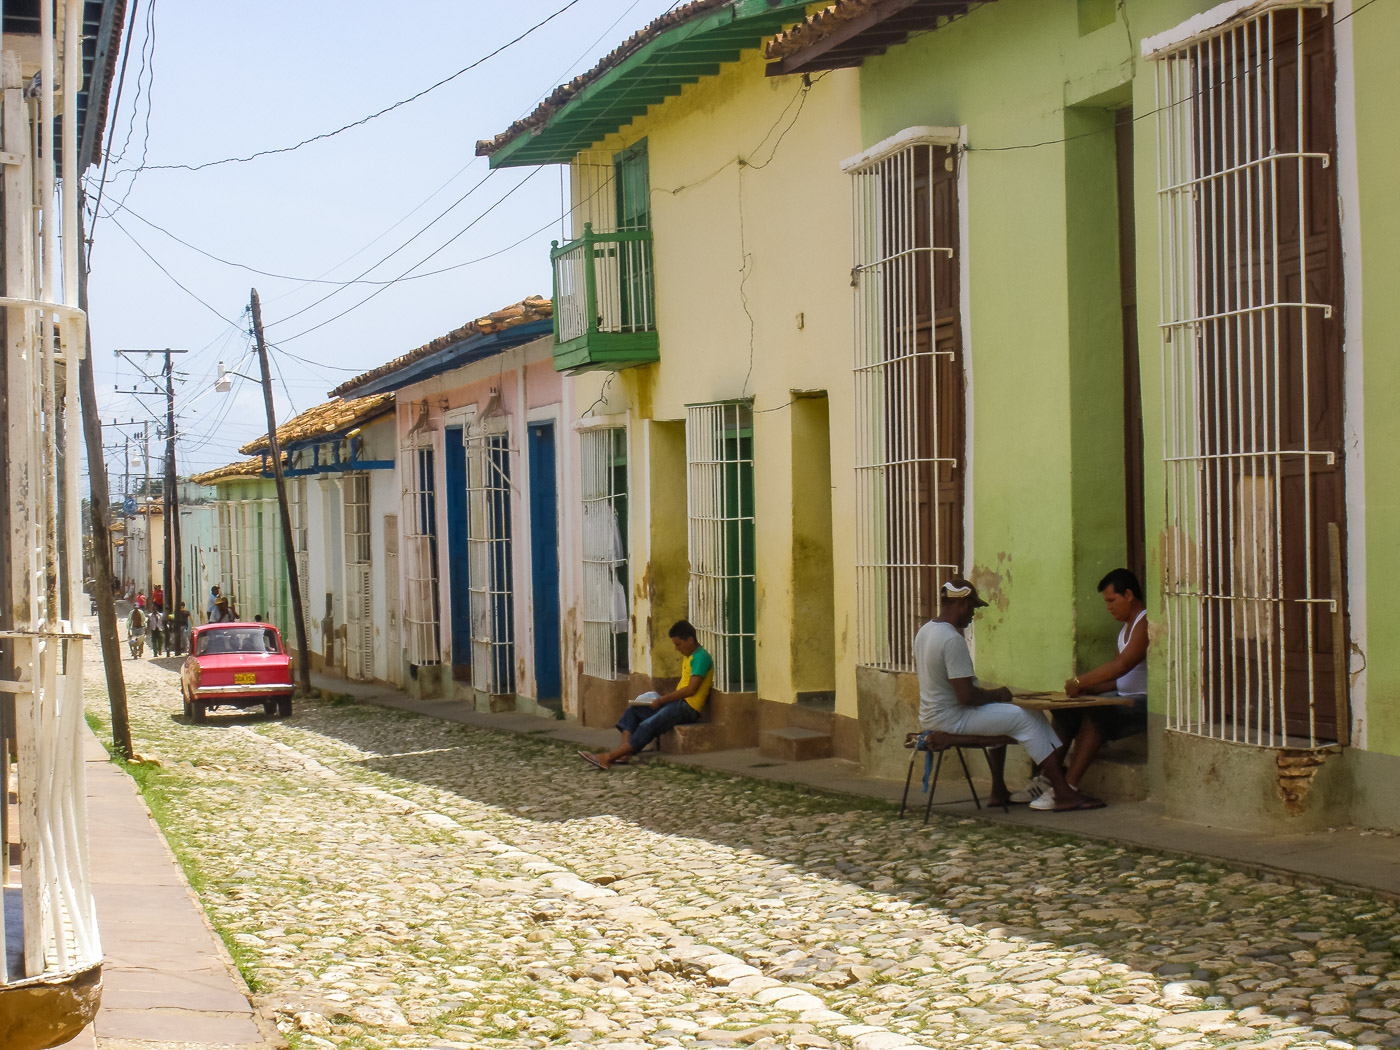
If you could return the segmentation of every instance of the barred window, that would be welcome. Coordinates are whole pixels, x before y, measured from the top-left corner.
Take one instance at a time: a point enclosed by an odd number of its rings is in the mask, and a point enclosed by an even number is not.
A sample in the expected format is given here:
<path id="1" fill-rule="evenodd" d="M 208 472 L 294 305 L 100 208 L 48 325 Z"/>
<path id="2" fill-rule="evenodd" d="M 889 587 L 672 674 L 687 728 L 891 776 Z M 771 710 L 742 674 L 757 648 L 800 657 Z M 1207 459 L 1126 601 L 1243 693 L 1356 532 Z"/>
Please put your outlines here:
<path id="1" fill-rule="evenodd" d="M 687 406 L 686 424 L 689 579 L 690 616 L 700 643 L 715 659 L 714 687 L 726 691 L 739 692 L 756 690 L 756 621 L 753 433 L 752 412 L 747 402 Z"/>
<path id="2" fill-rule="evenodd" d="M 628 560 L 629 552 L 628 516 L 627 431 L 620 426 L 586 431 L 581 436 L 583 547 L 583 670 L 586 675 L 602 678 L 624 678 L 629 672 L 628 630 L 630 607 Z"/>
<path id="3" fill-rule="evenodd" d="M 957 149 L 939 129 L 911 129 L 845 165 L 853 177 L 855 313 L 854 355 L 857 542 L 857 650 L 859 663 L 890 670 L 913 671 L 913 638 L 920 625 L 937 613 L 937 592 L 943 581 L 962 572 L 963 548 L 965 424 L 958 253 Z"/>
<path id="4" fill-rule="evenodd" d="M 291 511 L 294 550 L 296 559 L 303 618 L 310 627 L 310 581 L 309 572 L 310 562 L 308 521 L 309 517 L 308 486 L 306 477 L 292 478 Z"/>
<path id="5" fill-rule="evenodd" d="M 403 503 L 402 518 L 406 551 L 406 604 L 403 610 L 403 624 L 407 634 L 408 661 L 416 666 L 434 665 L 441 662 L 438 572 L 438 542 L 436 526 L 435 454 L 431 444 L 408 444 L 402 449 L 400 461 L 403 466 Z"/>
<path id="6" fill-rule="evenodd" d="M 346 474 L 343 486 L 347 598 L 346 604 L 347 646 L 346 674 L 352 678 L 373 679 L 373 646 L 372 565 L 370 531 L 370 476 L 363 472 Z"/>
<path id="7" fill-rule="evenodd" d="M 1256 745 L 1307 747 L 1342 740 L 1347 728 L 1341 251 L 1335 161 L 1335 76 L 1330 8 L 1298 2 L 1234 21 L 1157 50 L 1162 292 L 1164 452 L 1169 545 L 1164 586 L 1169 634 L 1168 725 L 1178 730 Z"/>
<path id="8" fill-rule="evenodd" d="M 491 428 L 490 421 L 472 427 L 467 436 L 468 535 L 472 653 L 472 679 L 474 688 L 491 695 L 515 692 L 513 562 L 509 434 Z"/>

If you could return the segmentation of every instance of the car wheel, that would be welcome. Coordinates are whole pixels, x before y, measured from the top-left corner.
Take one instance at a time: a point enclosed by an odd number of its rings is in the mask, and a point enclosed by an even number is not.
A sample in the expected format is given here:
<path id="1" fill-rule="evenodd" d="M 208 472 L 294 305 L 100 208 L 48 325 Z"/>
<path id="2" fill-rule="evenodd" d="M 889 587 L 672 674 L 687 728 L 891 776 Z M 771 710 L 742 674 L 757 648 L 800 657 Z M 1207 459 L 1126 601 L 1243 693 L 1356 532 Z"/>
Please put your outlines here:
<path id="1" fill-rule="evenodd" d="M 287 718 L 291 716 L 292 712 L 292 701 L 290 697 L 285 697 L 278 700 L 277 704 L 280 717 Z"/>
<path id="2" fill-rule="evenodd" d="M 183 714 L 188 720 L 192 715 L 192 705 L 187 694 L 182 693 Z"/>
<path id="3" fill-rule="evenodd" d="M 206 720 L 206 705 L 202 702 L 197 700 L 192 703 L 192 721 L 196 723 L 204 723 Z"/>

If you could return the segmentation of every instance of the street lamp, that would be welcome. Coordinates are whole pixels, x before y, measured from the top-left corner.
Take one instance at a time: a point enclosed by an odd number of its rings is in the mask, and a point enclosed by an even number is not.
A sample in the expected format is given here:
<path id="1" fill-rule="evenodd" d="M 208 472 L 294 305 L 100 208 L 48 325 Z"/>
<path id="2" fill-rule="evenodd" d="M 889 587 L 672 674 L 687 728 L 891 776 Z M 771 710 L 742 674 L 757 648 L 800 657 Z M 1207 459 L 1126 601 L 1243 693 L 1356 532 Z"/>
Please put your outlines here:
<path id="1" fill-rule="evenodd" d="M 257 379 L 237 372 L 227 370 L 222 360 L 218 364 L 218 374 L 214 386 L 215 392 L 228 393 L 232 387 L 231 377 L 243 378 L 252 382 L 261 382 Z"/>

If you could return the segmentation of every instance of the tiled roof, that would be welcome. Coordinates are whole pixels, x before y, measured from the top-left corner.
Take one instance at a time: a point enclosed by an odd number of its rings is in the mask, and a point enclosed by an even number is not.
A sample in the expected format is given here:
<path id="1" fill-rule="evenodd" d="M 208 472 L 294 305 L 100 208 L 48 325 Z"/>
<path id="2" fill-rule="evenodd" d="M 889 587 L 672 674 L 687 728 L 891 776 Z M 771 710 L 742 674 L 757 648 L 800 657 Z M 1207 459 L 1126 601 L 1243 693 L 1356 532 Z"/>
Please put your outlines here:
<path id="1" fill-rule="evenodd" d="M 558 111 L 586 87 L 667 29 L 688 21 L 701 13 L 733 3 L 735 0 L 694 0 L 658 17 L 636 32 L 596 64 L 592 69 L 557 87 L 531 114 L 514 122 L 503 132 L 491 139 L 479 140 L 476 146 L 477 156 L 489 156 L 526 131 L 543 126 Z"/>
<path id="2" fill-rule="evenodd" d="M 262 477 L 263 461 L 262 457 L 255 458 L 235 462 L 200 474 L 192 475 L 189 480 L 202 485 L 213 485 L 218 482 L 247 477 Z"/>
<path id="3" fill-rule="evenodd" d="M 277 428 L 278 444 L 283 448 L 308 440 L 340 434 L 392 411 L 394 394 L 386 393 L 350 400 L 334 400 L 305 411 Z M 238 449 L 245 454 L 253 454 L 269 449 L 268 439 L 265 434 Z"/>
<path id="4" fill-rule="evenodd" d="M 553 315 L 552 300 L 539 296 L 531 296 L 517 303 L 472 321 L 420 347 L 341 384 L 329 392 L 331 397 L 343 396 L 377 379 L 395 372 L 416 361 L 445 349 L 472 336 L 490 334 L 530 322 L 550 319 Z"/>
<path id="5" fill-rule="evenodd" d="M 791 58 L 810 48 L 818 48 L 808 61 L 798 60 L 781 68 L 770 67 L 770 73 L 791 73 L 859 65 L 863 57 L 881 53 L 889 47 L 904 42 L 910 33 L 935 28 L 940 20 L 964 14 L 984 0 L 835 0 L 787 30 L 774 36 L 766 46 L 765 57 L 776 62 Z"/>

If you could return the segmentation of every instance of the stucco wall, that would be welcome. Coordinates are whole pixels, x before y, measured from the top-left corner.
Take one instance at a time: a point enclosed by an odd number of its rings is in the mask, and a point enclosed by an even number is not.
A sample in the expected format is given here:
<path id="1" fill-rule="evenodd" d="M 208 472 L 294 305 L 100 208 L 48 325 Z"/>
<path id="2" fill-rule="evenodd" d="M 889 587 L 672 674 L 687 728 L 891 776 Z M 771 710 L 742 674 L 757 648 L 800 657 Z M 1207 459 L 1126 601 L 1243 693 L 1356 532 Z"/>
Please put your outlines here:
<path id="1" fill-rule="evenodd" d="M 791 704 L 798 690 L 835 689 L 838 712 L 855 716 L 854 658 L 846 620 L 854 591 L 851 433 L 850 185 L 838 164 L 860 148 L 854 70 L 817 77 L 804 98 L 799 78 L 767 79 L 756 51 L 662 104 L 595 148 L 610 151 L 648 139 L 660 364 L 621 371 L 604 387 L 605 378 L 589 374 L 578 379 L 577 404 L 601 414 L 628 413 L 632 488 L 633 668 L 656 676 L 676 673 L 665 631 L 686 611 L 684 412 L 687 404 L 752 398 L 754 422 L 758 696 Z M 794 414 L 793 390 L 832 391 L 829 419 L 819 426 Z M 836 511 L 817 543 L 810 542 L 809 504 L 818 490 Z M 798 583 L 827 593 L 797 595 Z M 813 455 L 804 455 L 798 441 L 816 443 Z"/>
<path id="2" fill-rule="evenodd" d="M 429 429 L 435 448 L 437 526 L 439 539 L 440 637 L 445 661 L 452 661 L 450 558 L 465 555 L 465 536 L 454 535 L 449 528 L 447 502 L 442 496 L 450 486 L 462 487 L 464 479 L 447 477 L 444 450 L 444 428 L 467 426 L 484 412 L 495 389 L 509 438 L 511 491 L 512 563 L 514 586 L 513 626 L 515 658 L 515 692 L 519 697 L 537 698 L 534 627 L 535 588 L 531 565 L 528 461 L 525 454 L 528 424 L 547 421 L 555 423 L 556 485 L 559 496 L 560 562 L 561 680 L 566 709 L 577 709 L 576 674 L 571 674 L 569 660 L 577 649 L 575 576 L 569 572 L 569 552 L 577 549 L 576 529 L 577 507 L 570 516 L 569 507 L 577 502 L 577 439 L 571 434 L 572 401 L 564 412 L 565 382 L 552 366 L 552 342 L 546 337 L 403 388 L 397 393 L 399 442 L 419 417 L 417 405 L 426 400 L 429 407 Z M 405 546 L 400 547 L 400 571 L 406 573 Z M 466 696 L 468 683 L 458 683 L 459 692 Z"/>

